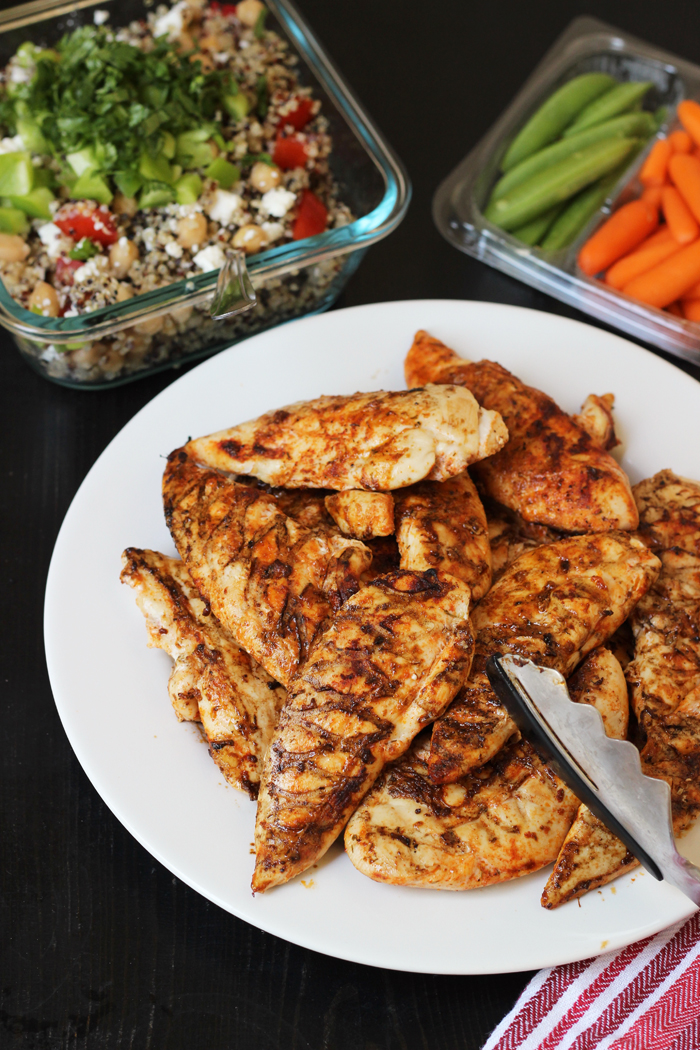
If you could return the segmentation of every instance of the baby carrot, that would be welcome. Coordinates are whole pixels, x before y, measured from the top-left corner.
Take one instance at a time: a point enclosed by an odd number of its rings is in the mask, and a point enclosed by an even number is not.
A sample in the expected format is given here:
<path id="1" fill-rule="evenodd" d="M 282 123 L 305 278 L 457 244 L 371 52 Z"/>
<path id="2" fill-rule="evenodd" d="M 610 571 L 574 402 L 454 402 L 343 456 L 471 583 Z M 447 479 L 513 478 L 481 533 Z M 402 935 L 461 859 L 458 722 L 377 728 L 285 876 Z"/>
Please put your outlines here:
<path id="1" fill-rule="evenodd" d="M 681 304 L 682 312 L 682 316 L 686 319 L 695 322 L 700 322 L 700 299 L 684 299 Z"/>
<path id="2" fill-rule="evenodd" d="M 639 178 L 644 186 L 651 186 L 662 185 L 666 180 L 667 169 L 669 160 L 672 154 L 672 147 L 668 139 L 660 139 L 655 143 L 645 161 L 639 174 Z"/>
<path id="3" fill-rule="evenodd" d="M 641 199 L 645 201 L 658 210 L 661 206 L 662 190 L 662 186 L 647 186 L 641 194 Z"/>
<path id="4" fill-rule="evenodd" d="M 700 227 L 677 189 L 673 186 L 663 187 L 662 194 L 662 210 L 669 228 L 676 241 L 681 245 L 691 243 L 700 233 Z"/>
<path id="5" fill-rule="evenodd" d="M 683 127 L 690 135 L 696 145 L 700 147 L 700 106 L 697 102 L 690 100 L 682 100 L 677 107 L 677 113 Z"/>
<path id="6" fill-rule="evenodd" d="M 620 291 L 635 278 L 649 270 L 675 253 L 681 250 L 681 246 L 669 231 L 665 229 L 663 238 L 650 238 L 641 245 L 637 250 L 626 255 L 615 263 L 607 272 L 605 278 L 605 283 Z M 649 241 L 656 241 L 652 245 Z"/>
<path id="7" fill-rule="evenodd" d="M 676 301 L 668 305 L 665 310 L 675 316 L 682 318 L 684 317 L 680 302 Z"/>
<path id="8" fill-rule="evenodd" d="M 578 258 L 578 264 L 582 271 L 590 276 L 605 270 L 624 255 L 633 250 L 653 232 L 658 222 L 658 212 L 646 202 L 640 199 L 622 206 L 606 221 L 581 248 Z"/>
<path id="9" fill-rule="evenodd" d="M 683 296 L 686 291 L 700 279 L 700 240 L 696 240 L 645 273 L 632 280 L 623 290 L 625 294 L 653 306 L 663 308 Z"/>
<path id="10" fill-rule="evenodd" d="M 688 288 L 683 294 L 683 298 L 693 299 L 695 298 L 700 299 L 700 281 Z"/>
<path id="11" fill-rule="evenodd" d="M 671 144 L 674 153 L 689 153 L 692 151 L 694 144 L 692 139 L 688 132 L 683 130 L 677 130 L 669 135 L 668 139 Z"/>
<path id="12" fill-rule="evenodd" d="M 700 222 L 700 160 L 693 156 L 681 154 L 675 154 L 670 159 L 668 168 L 671 179 L 695 218 Z"/>

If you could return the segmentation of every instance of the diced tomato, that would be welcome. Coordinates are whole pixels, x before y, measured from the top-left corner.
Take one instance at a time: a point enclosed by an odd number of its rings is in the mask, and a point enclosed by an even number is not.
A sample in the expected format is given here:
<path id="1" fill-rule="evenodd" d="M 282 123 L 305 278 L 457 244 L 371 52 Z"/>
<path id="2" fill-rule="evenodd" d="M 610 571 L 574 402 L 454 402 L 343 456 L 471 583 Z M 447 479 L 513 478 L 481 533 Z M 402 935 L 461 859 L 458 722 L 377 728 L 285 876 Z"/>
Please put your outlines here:
<path id="1" fill-rule="evenodd" d="M 282 117 L 280 120 L 280 126 L 289 125 L 293 126 L 297 131 L 301 131 L 309 121 L 311 119 L 313 107 L 313 101 L 308 98 L 299 98 L 297 102 L 296 108 Z"/>
<path id="2" fill-rule="evenodd" d="M 283 170 L 287 170 L 299 167 L 304 167 L 308 158 L 307 152 L 303 141 L 295 137 L 290 137 L 278 136 L 275 143 L 275 147 L 273 155 L 273 161 L 277 166 Z"/>
<path id="3" fill-rule="evenodd" d="M 317 235 L 325 231 L 327 225 L 328 211 L 322 201 L 310 190 L 304 190 L 293 227 L 292 236 L 294 240 L 298 240 Z"/>
<path id="4" fill-rule="evenodd" d="M 211 0 L 209 7 L 210 11 L 215 14 L 221 14 L 227 18 L 236 14 L 237 5 L 233 4 L 223 4 L 215 0 Z"/>
<path id="5" fill-rule="evenodd" d="M 118 240 L 119 234 L 112 214 L 104 207 L 91 207 L 81 203 L 67 205 L 60 209 L 53 221 L 65 234 L 73 238 L 76 242 L 85 237 L 104 246 L 110 246 Z"/>
<path id="6" fill-rule="evenodd" d="M 61 256 L 57 259 L 55 275 L 57 282 L 68 286 L 72 286 L 75 271 L 83 265 L 82 261 L 69 259 L 65 256 Z"/>

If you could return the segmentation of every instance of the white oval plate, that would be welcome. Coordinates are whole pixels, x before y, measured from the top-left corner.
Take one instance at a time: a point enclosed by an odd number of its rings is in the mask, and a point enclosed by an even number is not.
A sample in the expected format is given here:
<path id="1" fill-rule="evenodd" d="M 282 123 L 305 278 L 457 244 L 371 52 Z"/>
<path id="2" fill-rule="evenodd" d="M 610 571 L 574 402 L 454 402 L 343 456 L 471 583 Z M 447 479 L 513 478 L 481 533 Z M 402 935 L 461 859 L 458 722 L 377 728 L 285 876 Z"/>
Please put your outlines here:
<path id="1" fill-rule="evenodd" d="M 45 612 L 46 653 L 54 696 L 65 730 L 82 766 L 105 803 L 140 843 L 175 875 L 211 901 L 256 926 L 295 943 L 340 958 L 398 970 L 456 974 L 516 971 L 581 959 L 631 943 L 688 916 L 694 908 L 679 891 L 639 871 L 550 914 L 538 902 L 547 871 L 478 891 L 452 893 L 377 885 L 355 870 L 337 842 L 318 866 L 287 885 L 253 898 L 250 888 L 255 807 L 242 793 L 224 783 L 195 726 L 177 723 L 165 689 L 171 662 L 163 652 L 146 649 L 146 630 L 130 589 L 119 584 L 120 552 L 129 545 L 175 553 L 162 515 L 160 485 L 165 456 L 192 436 L 207 434 L 299 399 L 364 390 L 404 388 L 403 361 L 416 329 L 425 328 L 467 357 L 496 359 L 524 380 L 550 393 L 567 411 L 577 411 L 588 393 L 615 392 L 623 464 L 634 482 L 668 466 L 681 475 L 700 478 L 700 385 L 680 370 L 620 337 L 554 315 L 491 303 L 430 300 L 367 305 L 302 320 L 259 335 L 203 363 L 167 388 L 128 423 L 95 463 L 71 505 L 57 540 L 48 578 Z"/>

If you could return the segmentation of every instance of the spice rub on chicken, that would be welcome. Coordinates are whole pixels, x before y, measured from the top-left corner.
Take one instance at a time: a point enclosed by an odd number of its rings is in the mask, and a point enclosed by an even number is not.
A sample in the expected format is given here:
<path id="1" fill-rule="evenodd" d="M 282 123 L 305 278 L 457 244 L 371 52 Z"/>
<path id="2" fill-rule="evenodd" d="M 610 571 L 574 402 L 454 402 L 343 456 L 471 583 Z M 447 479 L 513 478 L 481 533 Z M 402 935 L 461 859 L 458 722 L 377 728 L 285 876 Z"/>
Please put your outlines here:
<path id="1" fill-rule="evenodd" d="M 185 449 L 189 456 L 208 466 L 238 474 L 248 474 L 275 486 L 344 489 L 393 490 L 427 478 L 441 481 L 463 471 L 469 464 L 497 452 L 507 441 L 507 429 L 498 413 L 480 407 L 470 392 L 462 386 L 428 385 L 423 389 L 355 394 L 348 396 L 326 396 L 310 401 L 293 404 L 215 434 L 190 441 Z"/>
<path id="2" fill-rule="evenodd" d="M 451 784 L 435 786 L 428 773 L 428 740 L 423 734 L 403 758 L 387 768 L 351 818 L 345 833 L 345 849 L 358 871 L 377 881 L 407 886 L 466 891 L 530 874 L 555 859 L 578 806 L 578 800 L 525 740 L 507 745 L 491 763 Z"/>
<path id="3" fill-rule="evenodd" d="M 433 568 L 459 578 L 470 585 L 473 601 L 479 601 L 491 586 L 491 560 L 486 515 L 476 489 L 467 472 L 443 482 L 424 481 L 395 493 L 396 536 L 401 556 L 401 568 L 421 571 Z"/>
<path id="4" fill-rule="evenodd" d="M 421 573 L 398 570 L 374 580 L 345 602 L 293 681 L 265 762 L 258 805 L 254 891 L 262 891 L 289 880 L 324 854 L 386 763 L 403 755 L 416 734 L 443 711 L 469 673 L 474 642 L 469 623 L 469 589 L 459 581 L 432 571 Z"/>
<path id="5" fill-rule="evenodd" d="M 154 551 L 129 548 L 124 552 L 121 579 L 135 590 L 137 603 L 145 618 L 151 646 L 165 650 L 175 660 L 167 688 L 179 720 L 200 721 L 210 744 L 210 753 L 229 783 L 246 790 L 252 799 L 257 796 L 262 763 L 285 697 L 285 691 L 233 639 L 208 608 L 197 591 L 183 563 Z"/>
<path id="6" fill-rule="evenodd" d="M 627 476 L 605 448 L 541 391 L 526 385 L 500 365 L 489 361 L 469 362 L 424 331 L 419 331 L 406 359 L 406 378 L 409 386 L 431 383 L 462 384 L 472 391 L 480 405 L 498 412 L 508 428 L 509 440 L 503 449 L 475 468 L 475 477 L 488 496 L 521 514 L 525 520 L 544 524 L 566 532 L 581 533 L 636 529 L 638 515 Z"/>
<path id="7" fill-rule="evenodd" d="M 394 509 L 394 499 L 390 492 L 375 492 L 360 490 L 346 490 L 325 496 L 325 508 L 343 533 L 361 540 L 392 536 L 395 530 Z"/>
<path id="8" fill-rule="evenodd" d="M 429 763 L 430 774 L 436 783 L 450 782 L 490 760 L 517 731 L 516 726 L 491 689 L 484 667 L 489 655 L 511 653 L 556 670 L 568 677 L 585 654 L 605 641 L 617 629 L 649 587 L 659 571 L 659 560 L 636 538 L 623 531 L 570 537 L 524 552 L 508 568 L 474 610 L 472 620 L 477 640 L 471 676 L 446 713 L 434 725 Z"/>
<path id="9" fill-rule="evenodd" d="M 678 477 L 668 469 L 634 486 L 640 513 L 639 535 L 661 559 L 661 571 L 656 581 L 632 613 L 631 622 L 635 640 L 635 655 L 626 672 L 632 706 L 639 725 L 642 769 L 645 774 L 667 780 L 671 788 L 674 829 L 677 835 L 690 826 L 700 811 L 700 483 Z"/>
<path id="10" fill-rule="evenodd" d="M 240 645 L 278 681 L 286 686 L 328 617 L 359 587 L 359 576 L 370 565 L 371 553 L 361 542 L 343 537 L 334 526 L 303 527 L 283 513 L 272 495 L 255 486 L 238 483 L 219 472 L 198 466 L 182 449 L 170 454 L 163 481 L 165 517 L 178 551 L 203 597 Z"/>

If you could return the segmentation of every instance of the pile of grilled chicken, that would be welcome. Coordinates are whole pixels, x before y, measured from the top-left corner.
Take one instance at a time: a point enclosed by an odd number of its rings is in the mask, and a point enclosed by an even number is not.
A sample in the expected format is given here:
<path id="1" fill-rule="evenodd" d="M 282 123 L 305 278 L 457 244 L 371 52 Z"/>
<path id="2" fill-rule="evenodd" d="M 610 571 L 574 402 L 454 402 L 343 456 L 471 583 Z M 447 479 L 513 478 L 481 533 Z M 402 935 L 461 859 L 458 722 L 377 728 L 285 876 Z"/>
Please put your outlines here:
<path id="1" fill-rule="evenodd" d="M 517 654 L 564 674 L 572 699 L 597 706 L 610 736 L 635 740 L 645 773 L 670 783 L 676 833 L 686 830 L 700 809 L 700 486 L 665 470 L 633 488 L 609 451 L 615 444 L 611 395 L 588 397 L 579 416 L 569 417 L 548 397 L 490 361 L 468 362 L 423 331 L 418 333 L 406 361 L 407 391 L 367 393 L 298 403 L 186 445 L 170 454 L 163 481 L 165 517 L 181 560 L 133 547 L 125 551 L 122 579 L 133 587 L 153 644 L 175 660 L 168 687 L 177 718 L 201 722 L 213 758 L 228 781 L 257 799 L 255 892 L 283 883 L 314 864 L 342 832 L 351 862 L 372 879 L 395 884 L 461 890 L 509 880 L 556 862 L 541 898 L 545 908 L 556 907 L 632 868 L 637 862 L 523 739 L 490 688 L 484 667 L 489 654 Z"/>

